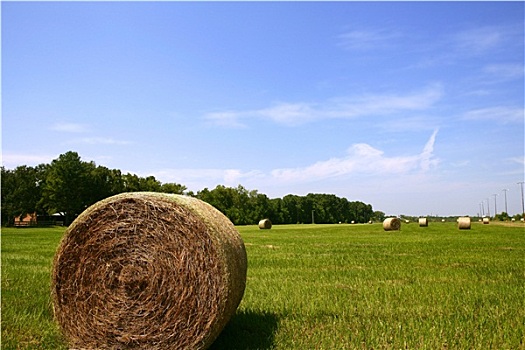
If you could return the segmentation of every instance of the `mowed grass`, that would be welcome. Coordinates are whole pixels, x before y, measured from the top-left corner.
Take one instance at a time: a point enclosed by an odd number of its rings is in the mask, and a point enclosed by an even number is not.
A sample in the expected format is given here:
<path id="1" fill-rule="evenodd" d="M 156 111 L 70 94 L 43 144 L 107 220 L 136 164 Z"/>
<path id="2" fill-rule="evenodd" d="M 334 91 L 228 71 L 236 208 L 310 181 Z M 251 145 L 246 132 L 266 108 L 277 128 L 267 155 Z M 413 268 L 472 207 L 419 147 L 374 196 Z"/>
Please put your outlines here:
<path id="1" fill-rule="evenodd" d="M 295 225 L 275 226 L 270 230 L 260 230 L 255 226 L 237 227 L 245 242 L 249 260 L 246 292 L 237 313 L 213 345 L 213 349 L 525 349 L 525 227 L 520 223 L 506 225 L 473 223 L 471 230 L 459 231 L 453 223 L 432 223 L 424 228 L 413 223 L 403 225 L 400 232 L 385 232 L 380 224 L 364 225 Z M 67 349 L 53 320 L 49 298 L 51 262 L 64 229 L 2 229 L 2 349 Z"/>

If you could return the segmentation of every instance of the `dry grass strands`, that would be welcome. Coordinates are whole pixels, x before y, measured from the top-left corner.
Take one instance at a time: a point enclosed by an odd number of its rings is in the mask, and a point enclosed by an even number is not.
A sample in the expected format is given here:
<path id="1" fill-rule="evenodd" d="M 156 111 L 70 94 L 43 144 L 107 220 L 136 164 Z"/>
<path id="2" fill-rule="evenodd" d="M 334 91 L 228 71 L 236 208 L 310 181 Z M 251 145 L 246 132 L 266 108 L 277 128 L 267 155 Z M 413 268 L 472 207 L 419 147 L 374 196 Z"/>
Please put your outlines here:
<path id="1" fill-rule="evenodd" d="M 262 219 L 264 220 L 260 220 L 258 224 L 259 229 L 271 229 L 272 226 L 272 222 L 268 219 Z"/>
<path id="2" fill-rule="evenodd" d="M 234 313 L 243 296 L 246 280 L 247 258 L 243 241 L 233 225 L 222 213 L 206 203 L 191 197 L 153 193 L 126 193 L 100 201 L 81 214 L 68 229 L 55 255 L 52 278 L 52 298 L 55 317 L 71 347 L 89 349 L 203 349 L 211 345 Z"/>
<path id="3" fill-rule="evenodd" d="M 397 218 L 393 217 L 394 218 L 388 218 L 383 221 L 383 227 L 385 231 L 393 231 L 400 230 L 401 225 L 401 221 Z"/>
<path id="4" fill-rule="evenodd" d="M 422 227 L 427 227 L 428 225 L 428 220 L 425 216 L 425 218 L 419 218 L 419 226 Z"/>
<path id="5" fill-rule="evenodd" d="M 463 229 L 470 229 L 471 227 L 471 221 L 470 217 L 459 217 L 457 221 L 458 223 L 458 227 L 460 230 Z"/>

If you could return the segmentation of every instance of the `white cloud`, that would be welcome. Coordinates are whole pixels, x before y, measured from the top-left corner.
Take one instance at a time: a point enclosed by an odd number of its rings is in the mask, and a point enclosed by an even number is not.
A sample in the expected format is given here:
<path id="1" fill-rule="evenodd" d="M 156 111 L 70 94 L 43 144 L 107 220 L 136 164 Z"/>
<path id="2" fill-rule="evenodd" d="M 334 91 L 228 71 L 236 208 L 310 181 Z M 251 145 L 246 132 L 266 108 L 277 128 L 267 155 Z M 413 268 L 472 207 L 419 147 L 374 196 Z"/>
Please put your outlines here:
<path id="1" fill-rule="evenodd" d="M 525 67 L 521 64 L 492 64 L 484 67 L 483 70 L 484 72 L 492 75 L 500 80 L 504 80 L 517 79 L 523 78 L 525 71 Z"/>
<path id="2" fill-rule="evenodd" d="M 279 187 L 293 189 L 306 184 L 310 187 L 313 182 L 323 183 L 328 179 L 340 180 L 352 175 L 363 175 L 367 177 L 379 176 L 388 180 L 394 175 L 401 175 L 421 179 L 421 176 L 437 165 L 439 161 L 433 157 L 434 146 L 438 130 L 435 130 L 419 154 L 400 156 L 386 156 L 385 152 L 370 145 L 363 143 L 353 144 L 347 151 L 346 156 L 339 158 L 335 157 L 324 161 L 320 161 L 305 167 L 276 169 L 265 172 L 258 170 L 252 170 L 246 171 L 238 169 L 166 169 L 147 174 L 141 176 L 153 175 L 162 182 L 174 182 L 183 184 L 191 190 L 199 191 L 206 187 L 213 188 L 218 184 L 234 187 L 240 184 L 248 187 L 275 189 Z"/>
<path id="3" fill-rule="evenodd" d="M 441 84 L 433 84 L 419 91 L 403 94 L 393 93 L 373 94 L 333 98 L 320 103 L 305 102 L 293 103 L 286 102 L 278 103 L 272 106 L 255 110 L 218 112 L 210 113 L 204 116 L 205 120 L 212 124 L 223 127 L 246 127 L 249 120 L 255 118 L 270 120 L 281 125 L 294 126 L 314 121 L 333 119 L 348 119 L 390 115 L 403 112 L 416 111 L 422 111 L 432 107 L 443 95 L 443 89 Z"/>
<path id="4" fill-rule="evenodd" d="M 281 103 L 274 106 L 259 110 L 254 113 L 266 119 L 270 119 L 280 124 L 291 125 L 296 125 L 308 122 L 321 116 L 323 112 L 319 110 L 316 110 L 314 106 L 307 103 Z"/>
<path id="5" fill-rule="evenodd" d="M 425 55 L 415 67 L 424 68 L 454 64 L 465 59 L 471 61 L 473 57 L 479 57 L 484 56 L 494 59 L 493 55 L 500 52 L 507 50 L 523 49 L 523 32 L 522 25 L 518 26 L 514 25 L 502 25 L 498 26 L 493 26 L 473 27 L 462 30 L 436 38 L 425 45 Z"/>
<path id="6" fill-rule="evenodd" d="M 463 119 L 468 120 L 475 120 L 482 121 L 491 120 L 496 121 L 502 123 L 523 123 L 525 116 L 525 111 L 523 108 L 513 107 L 497 106 L 499 107 L 491 107 L 473 110 L 467 112 L 463 115 Z"/>
<path id="7" fill-rule="evenodd" d="M 467 53 L 470 55 L 475 54 L 481 54 L 491 50 L 500 45 L 505 38 L 506 28 L 500 27 L 478 27 L 458 32 L 453 38 L 454 48 L 460 52 Z"/>
<path id="8" fill-rule="evenodd" d="M 402 36 L 402 34 L 390 28 L 378 28 L 374 29 L 365 29 L 348 31 L 338 36 L 338 45 L 347 50 L 361 50 L 380 49 L 392 46 L 394 40 L 396 40 Z"/>
<path id="9" fill-rule="evenodd" d="M 433 149 L 437 133 L 437 129 L 431 136 L 420 154 L 409 156 L 402 156 L 388 157 L 384 155 L 384 152 L 365 143 L 355 144 L 349 148 L 347 156 L 342 158 L 333 158 L 326 161 L 321 161 L 309 166 L 301 168 L 296 168 L 276 169 L 271 172 L 272 177 L 280 181 L 292 182 L 299 181 L 314 181 L 357 173 L 378 175 L 393 174 L 402 174 L 417 170 L 424 172 L 428 171 L 431 167 L 436 165 L 438 161 L 433 158 Z"/>
<path id="10" fill-rule="evenodd" d="M 130 144 L 130 142 L 121 140 L 116 140 L 112 138 L 98 137 L 85 137 L 87 138 L 82 138 L 70 141 L 69 143 L 82 144 L 87 144 L 94 145 L 98 144 L 109 145 L 125 145 Z"/>
<path id="11" fill-rule="evenodd" d="M 241 113 L 237 112 L 229 111 L 223 112 L 215 112 L 209 113 L 205 115 L 205 119 L 209 122 L 209 124 L 227 128 L 244 128 L 247 126 L 240 121 L 241 117 Z"/>
<path id="12" fill-rule="evenodd" d="M 523 166 L 525 166 L 525 158 L 523 157 L 511 157 L 513 158 L 509 158 L 508 160 L 514 163 L 517 163 Z"/>
<path id="13" fill-rule="evenodd" d="M 83 133 L 89 131 L 90 127 L 86 124 L 74 123 L 56 123 L 50 127 L 51 130 L 60 132 L 73 133 Z"/>

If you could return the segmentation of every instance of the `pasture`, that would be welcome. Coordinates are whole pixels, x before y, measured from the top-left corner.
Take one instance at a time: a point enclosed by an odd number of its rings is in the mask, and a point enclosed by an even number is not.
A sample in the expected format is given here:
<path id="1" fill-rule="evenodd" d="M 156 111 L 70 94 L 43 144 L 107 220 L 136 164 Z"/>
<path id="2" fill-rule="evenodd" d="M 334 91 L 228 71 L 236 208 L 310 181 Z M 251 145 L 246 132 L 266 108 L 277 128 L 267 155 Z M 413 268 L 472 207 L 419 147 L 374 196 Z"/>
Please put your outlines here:
<path id="1" fill-rule="evenodd" d="M 236 314 L 213 345 L 213 349 L 525 349 L 525 228 L 522 223 L 484 225 L 473 222 L 471 230 L 458 230 L 455 223 L 430 223 L 428 227 L 419 227 L 417 223 L 403 224 L 400 231 L 384 232 L 381 224 L 361 225 L 293 225 L 273 226 L 271 230 L 261 230 L 256 226 L 237 226 L 248 252 L 248 274 L 245 295 Z M 50 275 L 53 256 L 63 234 L 64 228 L 3 228 L 1 236 L 2 288 L 2 349 L 67 349 L 53 320 L 50 299 Z"/>

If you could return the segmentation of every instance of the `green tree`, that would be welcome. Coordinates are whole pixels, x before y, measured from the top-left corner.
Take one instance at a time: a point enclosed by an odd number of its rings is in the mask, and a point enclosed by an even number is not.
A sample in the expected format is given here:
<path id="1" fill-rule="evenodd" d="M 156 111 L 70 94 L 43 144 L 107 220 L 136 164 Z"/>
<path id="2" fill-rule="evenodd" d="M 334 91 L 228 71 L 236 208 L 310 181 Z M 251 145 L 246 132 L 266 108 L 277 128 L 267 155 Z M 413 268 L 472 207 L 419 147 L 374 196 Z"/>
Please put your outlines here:
<path id="1" fill-rule="evenodd" d="M 12 170 L 7 170 L 2 166 L 2 178 L 1 182 L 2 190 L 1 194 L 2 216 L 2 224 L 12 224 L 15 217 L 22 215 L 41 212 L 39 204 L 42 194 L 42 186 L 44 181 L 46 165 L 40 165 L 36 167 L 20 166 Z"/>
<path id="2" fill-rule="evenodd" d="M 88 178 L 86 180 L 86 185 L 89 190 L 87 192 L 88 196 L 87 200 L 89 205 L 93 204 L 96 202 L 113 195 L 123 192 L 124 187 L 120 170 L 113 170 L 103 166 L 97 166 L 93 163 L 86 164 L 86 168 L 89 174 Z"/>
<path id="3" fill-rule="evenodd" d="M 93 163 L 82 162 L 77 152 L 69 152 L 61 155 L 50 164 L 46 174 L 46 180 L 44 185 L 42 194 L 44 206 L 50 215 L 57 212 L 64 214 L 66 225 L 70 224 L 73 219 L 84 210 L 87 206 L 91 204 L 95 196 L 93 193 L 94 190 L 91 185 L 90 176 L 95 167 Z"/>
<path id="4" fill-rule="evenodd" d="M 1 170 L 1 215 L 2 225 L 7 225 L 12 224 L 15 216 L 14 211 L 14 206 L 13 193 L 16 188 L 15 176 L 13 170 L 5 169 L 2 165 Z"/>
<path id="5" fill-rule="evenodd" d="M 384 212 L 380 211 L 374 211 L 372 216 L 371 218 L 372 220 L 381 222 L 385 220 L 386 214 Z"/>
<path id="6" fill-rule="evenodd" d="M 183 185 L 175 183 L 164 183 L 163 185 L 162 183 L 160 190 L 165 193 L 182 194 L 187 190 L 187 187 Z"/>
<path id="7" fill-rule="evenodd" d="M 122 176 L 123 192 L 135 192 L 144 191 L 157 192 L 161 192 L 161 183 L 153 176 L 149 176 L 145 178 L 140 177 L 134 174 L 128 173 Z"/>

